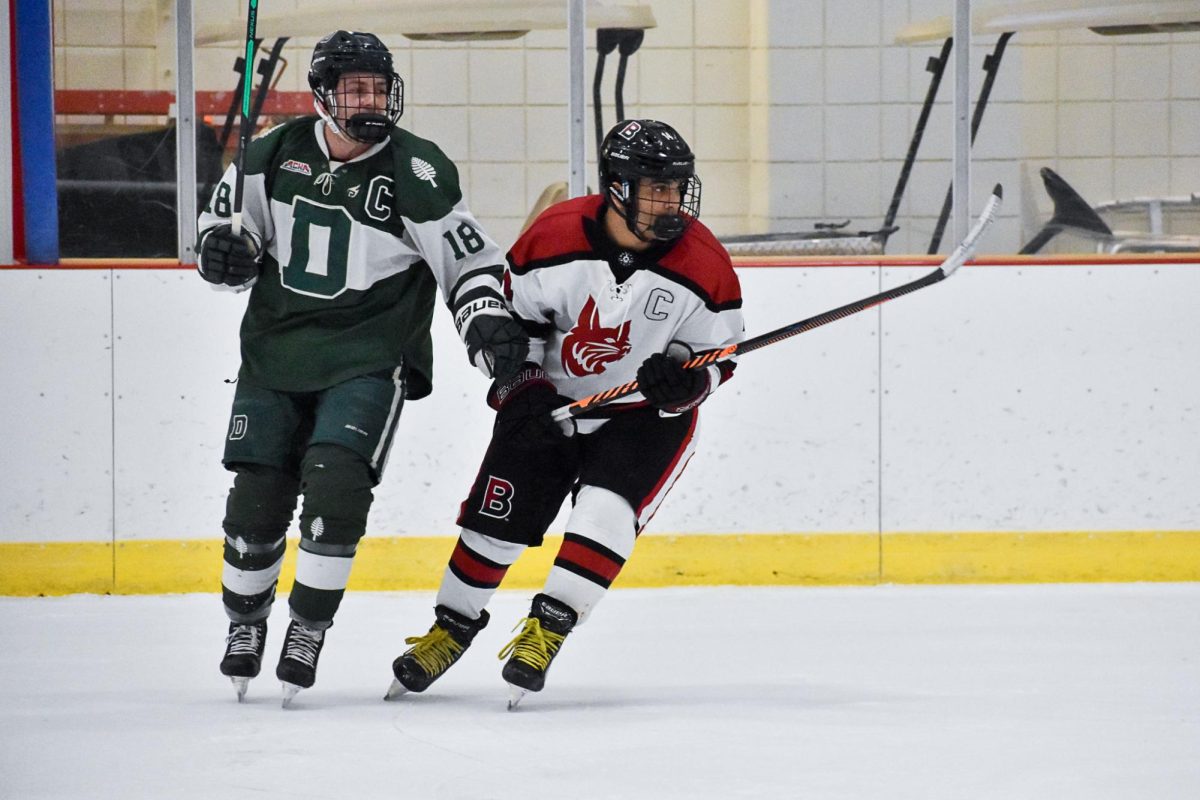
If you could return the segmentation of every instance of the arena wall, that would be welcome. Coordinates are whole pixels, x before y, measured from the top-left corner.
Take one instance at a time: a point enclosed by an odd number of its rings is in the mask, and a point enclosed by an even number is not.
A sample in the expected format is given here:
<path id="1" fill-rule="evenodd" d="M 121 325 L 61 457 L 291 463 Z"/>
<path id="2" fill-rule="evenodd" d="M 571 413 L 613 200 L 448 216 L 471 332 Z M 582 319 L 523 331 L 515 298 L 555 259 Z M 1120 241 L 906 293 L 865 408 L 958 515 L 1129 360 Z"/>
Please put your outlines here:
<path id="1" fill-rule="evenodd" d="M 1200 264 L 1177 258 L 1135 258 L 1122 262 L 1009 258 L 967 266 L 952 280 L 747 356 L 732 381 L 706 403 L 700 451 L 648 530 L 621 584 L 1065 580 L 1200 580 L 1200 321 L 1186 300 L 1200 295 Z M 144 264 L 51 269 L 0 268 L 0 315 L 4 446 L 0 450 L 0 594 L 217 590 L 220 525 L 230 478 L 219 462 L 238 363 L 237 328 L 245 298 L 212 290 L 189 270 Z M 485 379 L 469 367 L 445 312 L 435 321 L 435 395 L 406 407 L 352 584 L 360 588 L 433 588 L 454 539 L 454 520 L 489 434 Z M 749 334 L 764 332 L 912 279 L 931 266 L 918 260 L 886 259 L 876 262 L 740 266 Z M 520 585 L 527 573 L 517 569 L 507 585 Z"/>

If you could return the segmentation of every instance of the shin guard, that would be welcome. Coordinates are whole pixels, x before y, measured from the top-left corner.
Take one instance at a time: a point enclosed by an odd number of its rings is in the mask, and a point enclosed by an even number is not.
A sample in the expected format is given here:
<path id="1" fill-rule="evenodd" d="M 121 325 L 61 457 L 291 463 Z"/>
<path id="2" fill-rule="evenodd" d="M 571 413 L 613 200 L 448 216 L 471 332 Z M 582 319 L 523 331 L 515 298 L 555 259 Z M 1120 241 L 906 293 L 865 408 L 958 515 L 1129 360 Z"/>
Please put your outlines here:
<path id="1" fill-rule="evenodd" d="M 336 445 L 317 444 L 310 447 L 303 460 L 301 488 L 303 503 L 300 519 L 301 534 L 295 580 L 289 601 L 292 618 L 314 629 L 321 630 L 330 626 L 344 594 L 358 542 L 365 533 L 368 513 L 373 499 L 374 478 L 366 460 L 347 449 Z"/>
<path id="2" fill-rule="evenodd" d="M 232 621 L 243 624 L 255 624 L 269 615 L 285 551 L 286 535 L 295 509 L 299 487 L 297 479 L 278 469 L 262 465 L 242 464 L 234 466 L 235 480 L 228 497 L 223 527 L 225 534 L 222 585 L 223 600 L 227 614 Z"/>

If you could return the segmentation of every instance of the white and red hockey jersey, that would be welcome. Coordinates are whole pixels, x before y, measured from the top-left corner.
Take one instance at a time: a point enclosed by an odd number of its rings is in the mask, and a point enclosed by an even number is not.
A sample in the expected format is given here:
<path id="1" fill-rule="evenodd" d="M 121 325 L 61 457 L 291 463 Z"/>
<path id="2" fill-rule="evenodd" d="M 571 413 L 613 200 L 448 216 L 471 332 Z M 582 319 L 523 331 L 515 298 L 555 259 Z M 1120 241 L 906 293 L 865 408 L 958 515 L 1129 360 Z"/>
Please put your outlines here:
<path id="1" fill-rule="evenodd" d="M 512 312 L 532 333 L 530 359 L 539 362 L 560 393 L 575 400 L 636 379 L 637 369 L 648 356 L 665 351 L 674 340 L 698 352 L 739 342 L 744 334 L 740 285 L 727 252 L 704 225 L 694 220 L 679 239 L 636 252 L 618 247 L 603 231 L 604 197 L 594 194 L 557 204 L 544 211 L 509 251 L 503 289 Z M 727 361 L 713 370 L 713 387 L 731 375 L 733 365 Z M 603 420 L 579 419 L 581 432 L 593 431 Z M 628 402 L 645 404 L 641 394 L 633 394 Z"/>

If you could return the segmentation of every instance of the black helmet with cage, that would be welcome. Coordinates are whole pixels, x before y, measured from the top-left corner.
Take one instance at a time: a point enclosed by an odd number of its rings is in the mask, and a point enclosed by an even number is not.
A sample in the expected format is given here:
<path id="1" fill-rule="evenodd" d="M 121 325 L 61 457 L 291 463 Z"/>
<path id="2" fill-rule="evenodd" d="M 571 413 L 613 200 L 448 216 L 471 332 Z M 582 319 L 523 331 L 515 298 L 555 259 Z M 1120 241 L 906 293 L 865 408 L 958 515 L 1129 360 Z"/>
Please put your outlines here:
<path id="1" fill-rule="evenodd" d="M 365 143 L 382 142 L 403 114 L 404 83 L 395 71 L 390 51 L 376 35 L 369 33 L 338 30 L 322 38 L 315 47 L 307 79 L 314 95 L 316 107 L 321 116 L 339 132 L 353 140 Z M 365 73 L 383 76 L 386 80 L 386 104 L 382 112 L 377 106 L 363 107 L 354 105 L 347 94 L 338 90 L 340 77 L 348 73 Z"/>
<path id="2" fill-rule="evenodd" d="M 609 206 L 624 219 L 629 230 L 644 241 L 677 239 L 699 215 L 701 182 L 695 173 L 695 159 L 691 148 L 675 129 L 663 122 L 647 119 L 622 121 L 609 131 L 602 142 L 599 155 L 599 179 Z M 679 204 L 675 213 L 659 214 L 648 224 L 648 218 L 638 223 L 638 180 L 678 182 Z"/>

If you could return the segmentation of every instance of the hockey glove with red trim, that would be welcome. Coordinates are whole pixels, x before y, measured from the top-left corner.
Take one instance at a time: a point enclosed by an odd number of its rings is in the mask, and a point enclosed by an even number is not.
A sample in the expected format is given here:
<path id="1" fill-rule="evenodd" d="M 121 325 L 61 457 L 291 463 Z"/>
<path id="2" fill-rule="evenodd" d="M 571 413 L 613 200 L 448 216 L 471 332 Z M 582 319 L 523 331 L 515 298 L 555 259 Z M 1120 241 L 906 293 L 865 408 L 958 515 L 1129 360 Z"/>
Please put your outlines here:
<path id="1" fill-rule="evenodd" d="M 661 411 L 670 414 L 682 413 L 698 406 L 709 395 L 711 388 L 711 377 L 709 369 L 685 369 L 682 363 L 663 353 L 656 353 L 647 358 L 637 370 L 638 388 L 649 403 Z"/>
<path id="2" fill-rule="evenodd" d="M 258 242 L 246 231 L 234 236 L 231 224 L 222 224 L 206 230 L 202 233 L 196 246 L 198 271 L 205 280 L 214 284 L 235 287 L 243 287 L 258 277 L 261 265 Z"/>
<path id="3" fill-rule="evenodd" d="M 560 395 L 541 367 L 531 362 L 526 362 L 509 380 L 494 383 L 488 395 L 488 404 L 496 409 L 495 434 L 517 447 L 528 448 L 559 445 L 571 435 L 549 415 L 553 410 L 572 401 Z"/>

